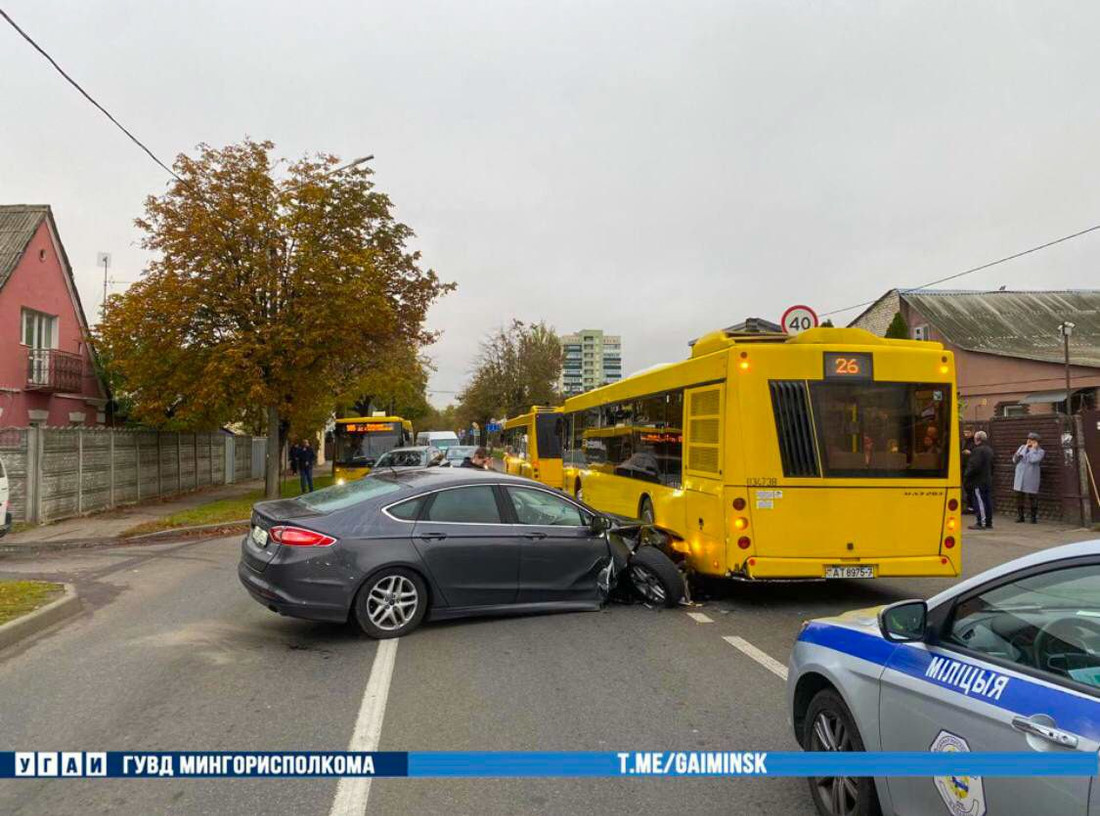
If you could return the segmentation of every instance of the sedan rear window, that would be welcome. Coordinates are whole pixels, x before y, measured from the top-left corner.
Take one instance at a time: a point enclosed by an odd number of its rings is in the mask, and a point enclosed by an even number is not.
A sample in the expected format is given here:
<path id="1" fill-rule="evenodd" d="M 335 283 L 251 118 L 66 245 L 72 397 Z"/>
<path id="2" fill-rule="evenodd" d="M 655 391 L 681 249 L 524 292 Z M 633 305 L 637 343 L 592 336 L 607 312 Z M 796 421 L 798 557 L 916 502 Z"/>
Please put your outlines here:
<path id="1" fill-rule="evenodd" d="M 385 511 L 393 517 L 401 520 L 410 521 L 415 521 L 419 515 L 421 507 L 426 499 L 422 496 L 388 507 Z"/>
<path id="2" fill-rule="evenodd" d="M 333 486 L 297 497 L 297 501 L 315 510 L 326 512 L 343 509 L 380 496 L 401 491 L 401 485 L 392 482 L 366 477 L 346 484 Z"/>

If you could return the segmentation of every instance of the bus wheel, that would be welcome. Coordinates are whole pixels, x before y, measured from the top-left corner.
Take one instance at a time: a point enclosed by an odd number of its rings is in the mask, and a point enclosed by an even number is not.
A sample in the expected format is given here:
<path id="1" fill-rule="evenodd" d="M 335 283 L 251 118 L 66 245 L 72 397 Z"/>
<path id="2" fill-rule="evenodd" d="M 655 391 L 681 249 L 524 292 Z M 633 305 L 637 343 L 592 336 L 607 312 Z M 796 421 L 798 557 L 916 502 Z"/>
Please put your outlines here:
<path id="1" fill-rule="evenodd" d="M 655 512 L 651 501 L 648 496 L 643 496 L 640 503 L 639 510 L 639 518 L 647 524 L 655 524 Z"/>

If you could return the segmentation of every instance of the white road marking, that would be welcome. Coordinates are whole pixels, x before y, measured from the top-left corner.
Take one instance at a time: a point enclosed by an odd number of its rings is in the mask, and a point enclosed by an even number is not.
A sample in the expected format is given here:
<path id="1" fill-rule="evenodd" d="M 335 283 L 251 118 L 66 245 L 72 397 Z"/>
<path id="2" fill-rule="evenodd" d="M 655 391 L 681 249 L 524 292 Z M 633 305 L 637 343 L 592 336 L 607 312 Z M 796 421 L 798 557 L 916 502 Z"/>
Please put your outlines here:
<path id="1" fill-rule="evenodd" d="M 787 667 L 750 643 L 739 637 L 733 636 L 723 636 L 725 641 L 785 681 L 787 680 L 788 672 Z"/>
<path id="2" fill-rule="evenodd" d="M 688 616 L 694 620 L 699 623 L 711 623 L 714 621 L 705 614 L 700 612 L 687 612 Z"/>
<path id="3" fill-rule="evenodd" d="M 393 671 L 399 638 L 379 640 L 377 649 L 348 750 L 368 752 L 377 750 Z M 371 784 L 370 777 L 341 777 L 329 816 L 361 816 L 366 813 Z"/>

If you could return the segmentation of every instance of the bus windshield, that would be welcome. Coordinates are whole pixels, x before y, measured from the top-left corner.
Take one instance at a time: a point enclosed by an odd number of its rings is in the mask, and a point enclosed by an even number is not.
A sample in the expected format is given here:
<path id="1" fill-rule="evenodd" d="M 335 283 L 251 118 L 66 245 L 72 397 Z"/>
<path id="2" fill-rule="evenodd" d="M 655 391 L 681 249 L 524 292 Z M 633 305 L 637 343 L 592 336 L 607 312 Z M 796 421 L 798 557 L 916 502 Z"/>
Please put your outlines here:
<path id="1" fill-rule="evenodd" d="M 561 413 L 550 413 L 548 414 L 536 414 L 535 418 L 538 452 L 540 459 L 561 458 L 562 453 L 561 446 Z"/>
<path id="2" fill-rule="evenodd" d="M 381 431 L 348 431 L 337 425 L 335 437 L 335 463 L 345 465 L 364 466 L 370 461 L 375 460 L 384 453 L 400 445 L 401 437 L 397 428 Z"/>
<path id="3" fill-rule="evenodd" d="M 911 477 L 944 478 L 947 474 L 951 399 L 950 386 L 944 383 L 815 382 L 811 386 L 824 477 Z"/>

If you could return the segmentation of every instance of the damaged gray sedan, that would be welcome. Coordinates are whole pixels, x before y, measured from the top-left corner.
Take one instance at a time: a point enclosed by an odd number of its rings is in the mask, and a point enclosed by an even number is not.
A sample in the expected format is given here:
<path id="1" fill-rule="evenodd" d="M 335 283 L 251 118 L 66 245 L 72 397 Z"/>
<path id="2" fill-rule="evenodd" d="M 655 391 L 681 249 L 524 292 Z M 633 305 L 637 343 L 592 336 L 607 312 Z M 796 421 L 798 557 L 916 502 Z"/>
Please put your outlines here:
<path id="1" fill-rule="evenodd" d="M 353 617 L 370 637 L 389 638 L 408 634 L 425 619 L 599 609 L 613 595 L 632 596 L 654 605 L 673 606 L 684 596 L 683 577 L 673 562 L 668 534 L 652 526 L 620 523 L 557 491 L 527 479 L 468 468 L 448 470 L 430 469 L 374 474 L 366 478 L 292 499 L 256 504 L 238 568 L 239 579 L 255 600 L 277 613 L 314 620 L 343 621 Z"/>

